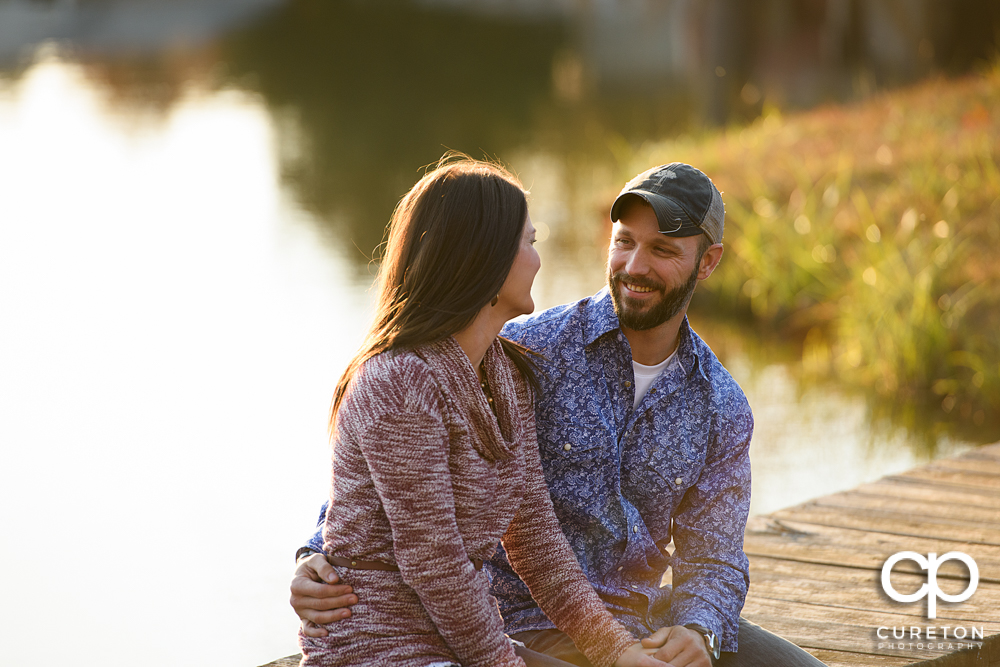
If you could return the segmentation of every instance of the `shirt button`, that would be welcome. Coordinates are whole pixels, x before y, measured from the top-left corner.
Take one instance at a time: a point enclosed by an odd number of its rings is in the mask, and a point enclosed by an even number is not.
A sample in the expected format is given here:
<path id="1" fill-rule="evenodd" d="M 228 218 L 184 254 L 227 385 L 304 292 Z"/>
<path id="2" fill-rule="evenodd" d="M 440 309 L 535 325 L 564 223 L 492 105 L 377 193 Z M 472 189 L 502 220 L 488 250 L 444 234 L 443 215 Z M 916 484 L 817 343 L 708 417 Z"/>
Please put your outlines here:
<path id="1" fill-rule="evenodd" d="M 651 388 L 649 391 L 650 394 L 656 393 L 656 388 Z"/>
<path id="2" fill-rule="evenodd" d="M 565 443 L 563 447 L 563 448 L 565 451 L 569 451 L 573 448 L 572 447 L 571 443 Z"/>
<path id="3" fill-rule="evenodd" d="M 630 381 L 627 381 L 624 383 L 626 388 L 631 388 L 632 384 Z"/>
<path id="4" fill-rule="evenodd" d="M 619 572 L 623 570 L 623 566 L 619 566 L 617 569 L 618 572 L 619 570 Z"/>
<path id="5" fill-rule="evenodd" d="M 676 485 L 680 485 L 683 483 L 683 479 L 679 477 L 675 479 L 675 483 Z"/>
<path id="6" fill-rule="evenodd" d="M 633 526 L 633 533 L 637 533 L 638 530 L 638 526 Z"/>

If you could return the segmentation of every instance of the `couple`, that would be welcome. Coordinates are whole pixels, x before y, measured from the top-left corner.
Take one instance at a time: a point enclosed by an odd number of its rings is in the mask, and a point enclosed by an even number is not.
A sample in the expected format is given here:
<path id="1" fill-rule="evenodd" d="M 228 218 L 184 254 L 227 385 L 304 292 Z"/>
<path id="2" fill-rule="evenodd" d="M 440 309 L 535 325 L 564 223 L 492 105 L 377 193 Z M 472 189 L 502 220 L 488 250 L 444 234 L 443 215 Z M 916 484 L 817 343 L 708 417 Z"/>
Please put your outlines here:
<path id="1" fill-rule="evenodd" d="M 753 422 L 744 394 L 686 322 L 685 311 L 697 281 L 710 276 L 722 256 L 723 207 L 720 193 L 703 173 L 680 163 L 650 169 L 628 183 L 612 207 L 613 230 L 608 262 L 608 291 L 504 326 L 511 318 L 533 311 L 529 288 L 540 265 L 523 189 L 511 175 L 492 165 L 466 160 L 438 165 L 403 198 L 394 214 L 380 274 L 375 322 L 337 387 L 333 410 L 333 490 L 321 531 L 301 550 L 291 601 L 304 622 L 299 636 L 306 665 L 400 664 L 411 665 L 628 665 L 700 667 L 716 664 L 818 665 L 810 655 L 738 617 L 749 581 L 742 546 L 750 489 L 748 450 Z M 673 588 L 658 585 L 668 566 L 673 570 Z"/>

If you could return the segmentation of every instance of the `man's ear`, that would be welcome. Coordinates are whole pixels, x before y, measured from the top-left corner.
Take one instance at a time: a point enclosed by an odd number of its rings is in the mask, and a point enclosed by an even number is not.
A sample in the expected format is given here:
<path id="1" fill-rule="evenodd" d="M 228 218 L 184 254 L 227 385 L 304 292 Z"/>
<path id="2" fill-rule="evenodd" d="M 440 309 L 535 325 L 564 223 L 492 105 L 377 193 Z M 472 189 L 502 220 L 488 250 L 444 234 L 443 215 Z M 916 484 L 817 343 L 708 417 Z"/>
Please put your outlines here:
<path id="1" fill-rule="evenodd" d="M 721 243 L 709 246 L 705 251 L 701 259 L 697 276 L 698 280 L 705 280 L 710 276 L 718 265 L 723 255 L 723 246 Z"/>

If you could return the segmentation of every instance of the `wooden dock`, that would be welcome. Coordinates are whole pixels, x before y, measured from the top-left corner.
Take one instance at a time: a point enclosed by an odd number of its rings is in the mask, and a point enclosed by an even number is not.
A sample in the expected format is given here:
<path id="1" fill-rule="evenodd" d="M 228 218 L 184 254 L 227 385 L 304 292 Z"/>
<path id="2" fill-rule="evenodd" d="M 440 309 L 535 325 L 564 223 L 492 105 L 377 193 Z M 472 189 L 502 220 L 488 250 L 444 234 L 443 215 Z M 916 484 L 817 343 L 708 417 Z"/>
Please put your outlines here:
<path id="1" fill-rule="evenodd" d="M 752 518 L 746 532 L 745 550 L 750 560 L 751 585 L 742 616 L 801 646 L 831 667 L 1000 667 L 1000 446 L 999 442 L 871 483 L 770 514 Z M 881 588 L 881 570 L 887 558 L 900 551 L 942 555 L 956 550 L 972 557 L 979 568 L 978 588 L 966 601 L 953 603 L 938 600 L 936 620 L 928 620 L 926 598 L 912 604 L 893 601 Z M 891 582 L 899 594 L 913 593 L 927 582 L 927 576 L 914 561 L 903 560 L 894 567 Z M 967 567 L 953 560 L 942 564 L 938 576 L 940 589 L 954 596 L 965 590 L 970 579 Z M 297 654 L 271 663 L 263 667 L 294 667 L 300 658 Z M 983 639 L 968 649 L 971 628 L 982 629 Z M 927 626 L 936 627 L 934 640 L 926 639 Z M 906 631 L 904 639 L 893 638 L 893 629 Z M 911 629 L 920 629 L 922 636 L 910 638 Z M 968 636 L 955 639 L 959 627 Z"/>
<path id="2" fill-rule="evenodd" d="M 938 667 L 1000 665 L 1000 442 L 880 480 L 764 516 L 752 517 L 746 533 L 745 550 L 751 562 L 751 586 L 742 616 L 805 648 L 831 667 L 924 665 Z M 881 588 L 881 569 L 887 558 L 900 551 L 942 555 L 956 550 L 974 558 L 979 570 L 978 588 L 966 602 L 937 602 L 937 619 L 928 621 L 926 599 L 909 604 L 893 601 Z M 907 559 L 893 567 L 892 585 L 900 594 L 914 593 L 927 581 L 926 572 Z M 955 596 L 965 590 L 970 579 L 966 566 L 951 560 L 941 565 L 938 584 L 944 592 Z M 982 628 L 984 637 L 980 648 L 958 650 L 961 640 L 941 638 L 945 625 L 952 634 L 962 627 L 967 635 L 970 628 Z M 910 628 L 937 627 L 935 640 L 910 638 Z M 892 628 L 906 628 L 906 637 L 901 640 L 892 637 Z"/>

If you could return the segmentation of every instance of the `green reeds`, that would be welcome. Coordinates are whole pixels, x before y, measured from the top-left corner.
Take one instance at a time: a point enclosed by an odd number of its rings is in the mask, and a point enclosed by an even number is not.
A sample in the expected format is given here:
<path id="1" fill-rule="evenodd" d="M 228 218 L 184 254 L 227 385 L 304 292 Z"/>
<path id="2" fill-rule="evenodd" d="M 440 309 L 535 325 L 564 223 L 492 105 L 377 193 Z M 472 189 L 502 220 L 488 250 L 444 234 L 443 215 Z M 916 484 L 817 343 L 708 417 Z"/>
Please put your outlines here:
<path id="1" fill-rule="evenodd" d="M 644 148 L 622 171 L 631 173 L 650 164 L 679 160 L 693 164 L 707 172 L 724 192 L 727 214 L 725 262 L 703 288 L 715 305 L 802 340 L 802 373 L 814 376 L 832 375 L 871 392 L 893 421 L 932 423 L 939 430 L 974 432 L 1000 428 L 1000 69 L 980 75 L 957 81 L 936 80 L 916 88 L 882 96 L 854 107 L 822 109 L 783 119 L 776 111 L 745 128 L 735 128 L 701 140 L 681 139 Z"/>

